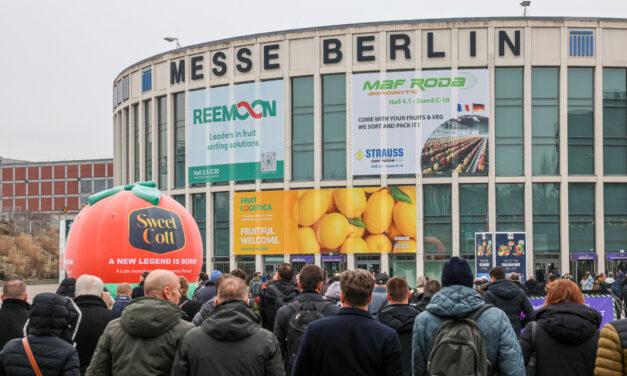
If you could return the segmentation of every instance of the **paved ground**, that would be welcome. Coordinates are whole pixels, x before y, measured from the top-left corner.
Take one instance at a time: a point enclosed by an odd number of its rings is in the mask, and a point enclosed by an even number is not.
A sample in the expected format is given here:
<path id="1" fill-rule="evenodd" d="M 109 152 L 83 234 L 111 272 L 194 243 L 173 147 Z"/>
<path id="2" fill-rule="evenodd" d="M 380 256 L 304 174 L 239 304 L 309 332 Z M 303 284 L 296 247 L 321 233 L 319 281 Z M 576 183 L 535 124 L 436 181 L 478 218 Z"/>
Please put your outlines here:
<path id="1" fill-rule="evenodd" d="M 33 297 L 40 293 L 47 292 L 55 293 L 59 285 L 55 284 L 39 284 L 37 285 L 27 285 L 27 290 L 28 298 L 29 302 L 32 302 Z"/>

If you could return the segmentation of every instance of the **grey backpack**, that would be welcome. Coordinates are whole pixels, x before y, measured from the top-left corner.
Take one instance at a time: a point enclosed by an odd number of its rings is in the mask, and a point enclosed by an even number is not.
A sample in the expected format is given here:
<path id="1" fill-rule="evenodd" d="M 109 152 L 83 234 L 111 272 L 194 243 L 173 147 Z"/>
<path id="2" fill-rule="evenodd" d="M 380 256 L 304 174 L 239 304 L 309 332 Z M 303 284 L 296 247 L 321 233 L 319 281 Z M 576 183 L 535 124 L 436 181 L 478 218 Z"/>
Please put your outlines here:
<path id="1" fill-rule="evenodd" d="M 436 332 L 427 364 L 427 375 L 440 376 L 488 376 L 492 374 L 492 368 L 488 360 L 484 338 L 482 333 L 476 321 L 484 311 L 494 306 L 485 304 L 467 316 L 449 318 L 444 321 Z"/>

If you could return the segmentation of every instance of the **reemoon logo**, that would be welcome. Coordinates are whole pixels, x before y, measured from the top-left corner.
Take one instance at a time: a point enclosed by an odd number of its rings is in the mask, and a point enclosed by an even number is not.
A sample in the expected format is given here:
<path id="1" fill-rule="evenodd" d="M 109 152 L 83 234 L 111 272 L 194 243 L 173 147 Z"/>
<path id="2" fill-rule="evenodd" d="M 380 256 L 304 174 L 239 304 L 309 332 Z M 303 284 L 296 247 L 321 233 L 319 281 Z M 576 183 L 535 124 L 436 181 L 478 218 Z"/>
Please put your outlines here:
<path id="1" fill-rule="evenodd" d="M 254 119 L 260 119 L 264 117 L 276 117 L 276 100 L 268 101 L 258 99 L 252 102 L 241 101 L 236 104 L 199 108 L 193 110 L 193 124 L 200 124 L 221 122 L 234 120 L 245 120 L 251 117 Z M 244 111 L 240 111 L 243 107 Z"/>

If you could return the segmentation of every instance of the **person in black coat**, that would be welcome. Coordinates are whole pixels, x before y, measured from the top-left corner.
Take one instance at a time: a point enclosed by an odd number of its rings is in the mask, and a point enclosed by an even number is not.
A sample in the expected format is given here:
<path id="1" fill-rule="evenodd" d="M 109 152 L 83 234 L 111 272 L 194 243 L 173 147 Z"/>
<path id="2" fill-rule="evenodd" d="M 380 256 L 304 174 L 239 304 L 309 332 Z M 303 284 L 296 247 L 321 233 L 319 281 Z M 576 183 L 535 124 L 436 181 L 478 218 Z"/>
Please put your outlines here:
<path id="1" fill-rule="evenodd" d="M 41 293 L 34 298 L 27 327 L 27 338 L 37 364 L 43 375 L 76 376 L 80 375 L 78 354 L 73 345 L 73 339 L 80 316 L 80 311 L 71 299 L 57 294 L 47 293 Z M 34 373 L 22 343 L 22 338 L 16 338 L 9 341 L 0 352 L 0 375 L 30 375 Z"/>
<path id="2" fill-rule="evenodd" d="M 405 376 L 411 376 L 412 372 L 412 334 L 414 322 L 416 317 L 421 311 L 409 303 L 410 292 L 409 287 L 405 279 L 400 277 L 392 277 L 387 284 L 387 298 L 390 304 L 383 309 L 377 316 L 378 321 L 397 331 L 400 339 L 402 364 L 402 374 Z M 433 291 L 428 292 L 430 282 L 436 282 L 439 286 L 439 282 L 430 279 L 425 286 L 425 292 L 422 294 L 429 294 L 429 301 Z"/>
<path id="3" fill-rule="evenodd" d="M 213 298 L 217 295 L 215 284 L 216 281 L 223 273 L 217 270 L 213 270 L 210 274 L 208 281 L 205 281 L 203 285 L 199 285 L 197 289 L 195 290 L 193 295 L 192 300 L 197 301 L 201 303 L 205 303 Z"/>
<path id="4" fill-rule="evenodd" d="M 341 276 L 341 299 L 343 307 L 337 314 L 311 322 L 306 328 L 295 363 L 292 375 L 296 376 L 305 375 L 342 375 L 385 376 L 402 374 L 401 350 L 399 337 L 395 330 L 375 320 L 367 310 L 368 305 L 371 300 L 374 281 L 366 270 L 357 269 L 343 272 Z"/>
<path id="5" fill-rule="evenodd" d="M 30 305 L 27 301 L 26 285 L 20 280 L 10 280 L 4 284 L 1 297 L 2 301 L 2 306 L 0 309 L 0 350 L 10 340 L 14 338 L 19 338 L 23 337 L 23 332 L 24 326 L 29 316 Z"/>
<path id="6" fill-rule="evenodd" d="M 289 302 L 299 294 L 299 290 L 293 282 L 292 278 L 294 274 L 294 270 L 290 264 L 284 263 L 277 269 L 277 279 L 268 283 L 264 289 L 260 292 L 258 304 L 263 328 L 273 332 L 276 318 L 277 312 L 282 305 L 281 301 L 285 303 Z"/>
<path id="7" fill-rule="evenodd" d="M 76 279 L 74 278 L 65 278 L 60 284 L 56 292 L 56 294 L 71 298 L 74 298 L 75 294 L 75 289 Z"/>
<path id="8" fill-rule="evenodd" d="M 517 336 L 520 337 L 521 327 L 534 318 L 534 309 L 524 291 L 515 282 L 505 279 L 505 272 L 502 267 L 496 266 L 489 271 L 492 282 L 486 288 L 485 299 L 486 303 L 494 305 L 504 311 L 507 315 Z M 521 310 L 525 316 L 522 324 L 520 316 Z"/>
<path id="9" fill-rule="evenodd" d="M 120 312 L 109 310 L 103 299 L 103 283 L 100 278 L 93 276 L 84 274 L 77 279 L 76 286 L 76 295 L 75 302 L 82 312 L 82 316 L 75 339 L 80 362 L 80 370 L 81 374 L 85 374 L 97 345 L 99 339 L 108 323 L 112 320 L 121 316 Z"/>
<path id="10" fill-rule="evenodd" d="M 180 287 L 181 291 L 181 296 L 178 303 L 180 309 L 184 312 L 183 319 L 187 321 L 191 322 L 194 317 L 200 310 L 203 304 L 198 301 L 188 299 L 189 283 L 185 277 L 179 276 Z"/>
<path id="11" fill-rule="evenodd" d="M 424 292 L 420 295 L 421 297 L 420 299 L 414 306 L 421 312 L 425 311 L 427 306 L 430 302 L 432 297 L 443 288 L 437 280 L 431 279 L 425 283 L 424 288 Z"/>
<path id="12" fill-rule="evenodd" d="M 525 282 L 525 286 L 529 294 L 535 293 L 538 282 L 535 279 L 533 275 L 530 275 L 528 279 Z"/>
<path id="13" fill-rule="evenodd" d="M 544 307 L 537 311 L 535 319 L 537 323 L 535 338 L 532 339 L 532 323 L 527 325 L 519 340 L 526 366 L 533 352 L 536 356 L 536 376 L 544 376 L 567 375 L 571 376 L 584 375 L 593 375 L 594 370 L 601 317 L 597 311 L 584 305 L 584 297 L 576 284 L 566 279 L 560 279 L 552 283 L 547 296 Z"/>
<path id="14" fill-rule="evenodd" d="M 133 288 L 131 294 L 132 299 L 134 299 L 145 296 L 144 295 L 144 282 L 146 277 L 148 276 L 149 272 L 145 271 L 141 274 L 139 285 Z"/>

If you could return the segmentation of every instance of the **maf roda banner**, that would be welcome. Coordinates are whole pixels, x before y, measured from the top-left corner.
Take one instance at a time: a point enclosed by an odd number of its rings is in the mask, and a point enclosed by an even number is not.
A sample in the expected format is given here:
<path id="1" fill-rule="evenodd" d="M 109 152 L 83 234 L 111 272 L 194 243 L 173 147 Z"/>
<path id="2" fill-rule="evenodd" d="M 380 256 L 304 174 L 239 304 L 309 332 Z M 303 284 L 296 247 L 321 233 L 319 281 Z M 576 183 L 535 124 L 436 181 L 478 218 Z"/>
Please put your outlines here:
<path id="1" fill-rule="evenodd" d="M 227 86 L 190 91 L 188 95 L 189 149 L 189 184 L 223 181 L 283 178 L 284 124 L 283 80 L 269 81 Z"/>
<path id="2" fill-rule="evenodd" d="M 235 192 L 234 197 L 234 251 L 235 255 L 254 254 L 308 254 L 333 252 L 346 253 L 416 253 L 417 213 L 415 187 L 387 187 L 345 188 L 281 191 L 247 192 Z"/>
<path id="3" fill-rule="evenodd" d="M 489 105 L 489 82 L 487 69 L 471 70 L 443 70 L 352 74 L 352 125 L 353 175 L 408 174 L 468 173 L 483 174 L 487 173 Z"/>
<path id="4" fill-rule="evenodd" d="M 494 232 L 494 241 L 496 256 L 496 266 L 502 266 L 508 276 L 515 271 L 520 277 L 521 282 L 526 281 L 526 232 Z"/>

